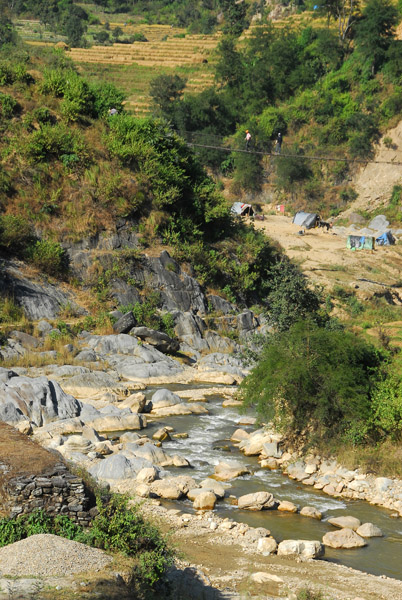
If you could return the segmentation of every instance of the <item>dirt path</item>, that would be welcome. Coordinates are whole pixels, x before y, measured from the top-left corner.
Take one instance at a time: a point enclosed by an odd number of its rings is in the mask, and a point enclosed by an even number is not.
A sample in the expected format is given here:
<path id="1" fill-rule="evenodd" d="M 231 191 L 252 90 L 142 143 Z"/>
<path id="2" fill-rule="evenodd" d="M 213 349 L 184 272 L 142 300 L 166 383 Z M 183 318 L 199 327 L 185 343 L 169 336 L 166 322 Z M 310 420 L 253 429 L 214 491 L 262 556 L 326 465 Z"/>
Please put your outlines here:
<path id="1" fill-rule="evenodd" d="M 314 281 L 331 290 L 336 285 L 349 285 L 354 288 L 372 293 L 384 290 L 384 286 L 390 286 L 394 285 L 402 280 L 402 247 L 397 245 L 392 247 L 377 247 L 375 251 L 351 251 L 346 248 L 346 235 L 336 228 L 328 232 L 321 229 L 314 229 L 306 231 L 304 235 L 299 235 L 300 228 L 292 223 L 291 217 L 280 215 L 265 214 L 265 221 L 254 221 L 254 227 L 265 232 L 267 236 L 276 241 L 282 246 L 288 256 L 297 262 L 305 274 Z"/>

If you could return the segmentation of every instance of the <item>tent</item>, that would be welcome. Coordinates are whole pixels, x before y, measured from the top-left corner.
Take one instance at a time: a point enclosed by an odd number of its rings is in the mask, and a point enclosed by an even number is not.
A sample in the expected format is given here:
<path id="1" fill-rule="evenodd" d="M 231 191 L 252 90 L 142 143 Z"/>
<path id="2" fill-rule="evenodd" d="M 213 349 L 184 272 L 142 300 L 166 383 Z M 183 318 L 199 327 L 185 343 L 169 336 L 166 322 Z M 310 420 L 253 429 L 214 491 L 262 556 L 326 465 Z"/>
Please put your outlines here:
<path id="1" fill-rule="evenodd" d="M 377 244 L 378 245 L 382 246 L 389 245 L 394 245 L 395 243 L 395 239 L 391 232 L 387 231 L 382 234 L 375 240 Z"/>
<path id="2" fill-rule="evenodd" d="M 348 249 L 355 250 L 360 250 L 365 249 L 370 250 L 374 250 L 375 244 L 375 238 L 371 236 L 365 236 L 349 235 L 347 239 L 347 243 L 346 245 Z"/>
<path id="3" fill-rule="evenodd" d="M 231 213 L 240 216 L 252 216 L 254 215 L 254 211 L 251 205 L 249 204 L 245 204 L 240 202 L 236 202 L 232 205 L 231 209 Z"/>
<path id="4" fill-rule="evenodd" d="M 298 211 L 295 215 L 293 219 L 293 223 L 304 228 L 308 229 L 316 227 L 319 221 L 319 216 L 315 213 L 307 213 L 302 211 Z"/>

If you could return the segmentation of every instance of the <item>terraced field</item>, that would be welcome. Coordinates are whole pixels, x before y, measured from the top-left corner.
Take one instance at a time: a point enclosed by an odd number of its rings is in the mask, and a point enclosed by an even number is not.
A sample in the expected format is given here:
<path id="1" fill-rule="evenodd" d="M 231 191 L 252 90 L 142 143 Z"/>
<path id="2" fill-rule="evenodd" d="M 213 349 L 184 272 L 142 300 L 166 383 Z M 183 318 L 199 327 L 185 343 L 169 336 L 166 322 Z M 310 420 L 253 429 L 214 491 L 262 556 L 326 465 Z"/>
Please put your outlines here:
<path id="1" fill-rule="evenodd" d="M 108 46 L 93 45 L 89 48 L 73 48 L 69 53 L 81 72 L 92 80 L 103 81 L 110 81 L 127 93 L 127 107 L 138 116 L 146 116 L 150 111 L 149 85 L 152 79 L 161 74 L 177 74 L 187 79 L 185 91 L 196 93 L 214 84 L 214 76 L 215 50 L 220 38 L 220 34 L 206 35 L 186 34 L 185 30 L 164 25 L 128 24 L 121 22 L 110 22 L 110 30 L 120 26 L 124 36 L 131 36 L 135 34 L 142 34 L 149 41 L 130 44 L 118 43 Z M 21 36 L 32 44 L 54 44 L 63 38 L 45 30 L 37 21 L 20 21 L 17 25 Z M 290 19 L 276 22 L 275 26 L 280 28 L 286 25 L 299 26 L 311 21 L 311 15 L 307 13 L 292 15 Z M 91 26 L 86 37 L 90 40 L 104 26 Z M 258 27 L 258 23 L 245 32 L 243 39 L 251 35 L 253 28 Z"/>
<path id="2" fill-rule="evenodd" d="M 116 43 L 110 46 L 93 46 L 89 48 L 72 48 L 69 55 L 78 66 L 81 72 L 94 80 L 110 81 L 122 89 L 127 93 L 127 107 L 139 116 L 144 116 L 150 112 L 149 84 L 153 78 L 162 74 L 177 74 L 187 79 L 186 92 L 199 92 L 212 85 L 214 81 L 213 67 L 214 61 L 214 51 L 219 40 L 219 35 L 186 35 L 184 30 L 164 25 L 126 25 L 119 23 L 110 23 L 111 27 L 120 26 L 126 36 L 141 32 L 148 41 L 129 44 Z M 49 41 L 43 41 L 27 36 L 27 42 L 33 44 L 48 45 Z"/>

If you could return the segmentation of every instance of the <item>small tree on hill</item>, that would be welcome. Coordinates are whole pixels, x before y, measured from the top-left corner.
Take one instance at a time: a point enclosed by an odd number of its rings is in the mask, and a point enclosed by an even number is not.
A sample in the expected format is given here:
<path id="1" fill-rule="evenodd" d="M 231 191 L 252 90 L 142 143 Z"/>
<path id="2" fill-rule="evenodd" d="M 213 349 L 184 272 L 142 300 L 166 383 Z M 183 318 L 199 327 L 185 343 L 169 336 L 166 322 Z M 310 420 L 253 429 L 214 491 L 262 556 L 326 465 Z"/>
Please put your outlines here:
<path id="1" fill-rule="evenodd" d="M 363 11 L 361 20 L 356 27 L 356 49 L 362 55 L 363 59 L 369 67 L 373 76 L 382 66 L 386 58 L 387 52 L 392 42 L 395 32 L 395 28 L 398 22 L 398 12 L 396 6 L 389 0 L 369 0 Z"/>

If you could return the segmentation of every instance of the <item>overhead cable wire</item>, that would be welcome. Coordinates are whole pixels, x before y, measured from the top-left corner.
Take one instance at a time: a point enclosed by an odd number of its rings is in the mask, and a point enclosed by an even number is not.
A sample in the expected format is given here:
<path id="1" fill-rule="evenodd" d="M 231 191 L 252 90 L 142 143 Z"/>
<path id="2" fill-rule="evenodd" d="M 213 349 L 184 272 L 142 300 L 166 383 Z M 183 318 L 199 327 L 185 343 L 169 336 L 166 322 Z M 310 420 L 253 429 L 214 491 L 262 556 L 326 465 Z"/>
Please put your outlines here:
<path id="1" fill-rule="evenodd" d="M 229 153 L 241 153 L 258 155 L 263 156 L 268 156 L 276 158 L 295 158 L 301 160 L 310 160 L 326 162 L 341 162 L 355 164 L 386 164 L 396 166 L 402 166 L 402 161 L 387 161 L 364 159 L 359 159 L 341 158 L 325 156 L 318 156 L 295 154 L 270 152 L 261 150 L 248 150 L 244 149 L 218 146 L 212 145 L 202 144 L 186 141 L 186 144 L 191 147 L 211 149 L 214 150 L 218 150 Z"/>
<path id="2" fill-rule="evenodd" d="M 176 133 L 185 139 L 188 146 L 196 148 L 202 148 L 221 151 L 228 153 L 244 153 L 262 156 L 267 156 L 275 158 L 294 158 L 300 160 L 307 160 L 327 162 L 337 162 L 366 165 L 369 164 L 386 164 L 396 166 L 402 166 L 402 161 L 365 159 L 356 159 L 326 156 L 305 155 L 281 152 L 280 153 L 264 150 L 253 149 L 255 150 L 230 147 L 212 144 L 193 142 L 191 138 L 197 137 L 202 138 L 202 137 L 222 141 L 221 137 L 208 133 L 183 131 L 175 130 Z"/>

